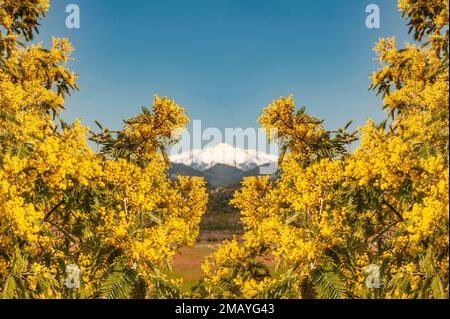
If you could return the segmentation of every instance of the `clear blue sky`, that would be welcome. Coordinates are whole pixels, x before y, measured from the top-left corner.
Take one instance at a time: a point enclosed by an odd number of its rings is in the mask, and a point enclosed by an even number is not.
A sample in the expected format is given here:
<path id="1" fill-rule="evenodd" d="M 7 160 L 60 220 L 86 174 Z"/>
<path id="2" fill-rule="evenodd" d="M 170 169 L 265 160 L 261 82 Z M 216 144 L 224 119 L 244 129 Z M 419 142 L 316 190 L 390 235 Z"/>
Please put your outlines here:
<path id="1" fill-rule="evenodd" d="M 360 126 L 368 118 L 380 119 L 384 114 L 380 111 L 381 101 L 373 92 L 368 92 L 369 76 L 376 67 L 372 48 L 379 37 L 396 35 L 400 44 L 407 40 L 407 28 L 397 9 L 395 0 L 236 0 L 53 0 L 51 10 L 43 24 L 39 38 L 48 46 L 52 35 L 69 38 L 76 49 L 70 66 L 79 76 L 80 91 L 69 98 L 64 118 L 71 121 L 78 117 L 84 124 L 94 128 L 93 121 L 98 120 L 112 129 L 121 128 L 121 120 L 136 114 L 143 105 L 150 106 L 154 94 L 171 97 L 186 109 L 191 119 L 201 119 L 204 127 L 216 127 L 222 130 L 227 127 L 257 127 L 256 120 L 262 108 L 278 97 L 294 94 L 298 105 L 306 105 L 309 112 L 326 120 L 327 127 L 333 129 L 343 126 L 350 119 Z M 65 26 L 65 7 L 71 3 L 78 4 L 81 10 L 81 28 L 69 30 Z M 366 29 L 366 6 L 371 3 L 379 4 L 381 11 L 381 29 Z"/>

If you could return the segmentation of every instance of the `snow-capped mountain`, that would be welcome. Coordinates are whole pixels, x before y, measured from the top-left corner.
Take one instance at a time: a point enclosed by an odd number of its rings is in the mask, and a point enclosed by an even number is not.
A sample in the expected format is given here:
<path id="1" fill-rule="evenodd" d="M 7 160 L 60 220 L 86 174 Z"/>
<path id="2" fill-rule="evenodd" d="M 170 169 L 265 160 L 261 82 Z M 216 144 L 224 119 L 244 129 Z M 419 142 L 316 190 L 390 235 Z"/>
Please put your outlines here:
<path id="1" fill-rule="evenodd" d="M 215 146 L 199 150 L 193 150 L 185 153 L 169 156 L 172 163 L 185 165 L 202 172 L 212 168 L 217 165 L 220 164 L 236 168 L 242 171 L 246 172 L 258 167 L 272 163 L 276 163 L 278 159 L 277 156 L 254 150 L 246 150 L 234 147 L 228 144 L 223 143 Z"/>

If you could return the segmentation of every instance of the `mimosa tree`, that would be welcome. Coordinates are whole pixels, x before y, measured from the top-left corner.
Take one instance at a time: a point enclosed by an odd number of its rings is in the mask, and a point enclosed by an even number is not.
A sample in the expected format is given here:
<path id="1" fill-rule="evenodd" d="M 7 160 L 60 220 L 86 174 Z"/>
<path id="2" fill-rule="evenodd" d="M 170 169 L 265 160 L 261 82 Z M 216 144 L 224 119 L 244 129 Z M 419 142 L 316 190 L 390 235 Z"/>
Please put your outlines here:
<path id="1" fill-rule="evenodd" d="M 345 129 L 334 132 L 325 131 L 322 121 L 305 114 L 304 108 L 296 112 L 293 97 L 281 98 L 264 109 L 259 120 L 270 138 L 277 140 L 283 148 L 279 178 L 247 178 L 233 200 L 234 205 L 241 210 L 245 231 L 242 246 L 235 240 L 223 245 L 203 266 L 206 277 L 197 291 L 199 296 L 257 298 L 448 298 L 449 272 L 449 164 L 449 107 L 448 0 L 399 0 L 399 6 L 417 43 L 397 50 L 394 38 L 380 39 L 375 49 L 381 68 L 373 74 L 371 88 L 382 96 L 387 119 L 377 124 L 370 120 L 355 133 L 346 133 Z M 369 264 L 379 267 L 379 287 L 366 285 Z M 275 270 L 268 269 L 264 261 L 268 258 L 275 258 L 277 266 Z M 359 145 L 352 151 L 347 146 L 357 137 Z"/>
<path id="2" fill-rule="evenodd" d="M 171 181 L 167 176 L 168 165 L 164 159 L 165 148 L 177 141 L 176 131 L 186 125 L 188 121 L 183 109 L 167 98 L 155 97 L 152 111 L 144 108 L 143 113 L 125 122 L 123 130 L 113 133 L 104 128 L 100 134 L 91 134 L 90 138 L 99 144 L 101 152 L 95 154 L 87 144 L 89 130 L 78 121 L 69 125 L 60 118 L 66 95 L 77 89 L 75 74 L 66 68 L 72 48 L 67 39 L 54 39 L 50 50 L 39 44 L 29 44 L 49 6 L 48 0 L 0 0 L 0 141 L 0 292 L 3 298 L 139 298 L 178 297 L 180 293 L 178 282 L 168 279 L 167 273 L 173 256 L 179 247 L 193 244 L 198 234 L 200 219 L 206 208 L 207 197 L 203 180 L 196 178 L 179 178 Z M 69 265 L 78 267 L 81 278 L 79 287 L 67 285 Z"/>

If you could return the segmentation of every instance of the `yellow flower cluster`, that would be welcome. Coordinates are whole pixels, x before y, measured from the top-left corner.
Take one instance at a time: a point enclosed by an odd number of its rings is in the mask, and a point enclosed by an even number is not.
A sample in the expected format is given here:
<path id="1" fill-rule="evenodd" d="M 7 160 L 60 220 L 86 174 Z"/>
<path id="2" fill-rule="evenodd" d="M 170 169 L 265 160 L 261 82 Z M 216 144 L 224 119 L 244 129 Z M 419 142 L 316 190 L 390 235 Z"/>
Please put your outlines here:
<path id="1" fill-rule="evenodd" d="M 382 94 L 388 118 L 378 125 L 370 120 L 356 132 L 360 143 L 350 152 L 353 135 L 341 130 L 334 132 L 325 132 L 321 122 L 306 114 L 303 108 L 296 113 L 293 97 L 280 98 L 264 109 L 259 121 L 271 139 L 276 139 L 283 147 L 279 178 L 246 178 L 232 203 L 241 210 L 245 233 L 240 246 L 236 241 L 220 247 L 210 261 L 205 264 L 206 287 L 214 292 L 220 291 L 219 296 L 245 297 L 344 298 L 448 298 L 449 200 L 449 162 L 448 121 L 449 113 L 448 30 L 448 2 L 427 0 L 399 0 L 399 7 L 412 26 L 417 41 L 424 41 L 424 46 L 408 45 L 402 50 L 395 49 L 395 38 L 381 39 L 375 48 L 381 67 L 372 77 L 372 88 Z M 277 270 L 262 274 L 257 267 L 246 268 L 242 266 L 268 256 L 275 258 Z M 367 278 L 366 267 L 370 264 L 380 265 L 380 288 L 372 289 L 364 283 Z"/>
<path id="2" fill-rule="evenodd" d="M 48 7 L 47 0 L 0 0 L 0 27 L 9 32 L 5 35 L 0 31 L 0 287 L 0 294 L 7 298 L 102 298 L 161 297 L 176 296 L 179 292 L 180 280 L 169 280 L 166 271 L 178 247 L 195 244 L 201 218 L 206 209 L 207 196 L 204 179 L 182 177 L 173 180 L 167 177 L 167 165 L 161 156 L 166 148 L 177 141 L 177 132 L 187 124 L 188 119 L 183 109 L 167 98 L 154 97 L 153 111 L 144 109 L 142 114 L 126 122 L 124 129 L 115 136 L 106 135 L 105 139 L 99 139 L 78 121 L 69 125 L 58 117 L 63 109 L 65 96 L 77 87 L 75 83 L 76 76 L 66 68 L 72 48 L 67 39 L 54 39 L 49 51 L 40 44 L 22 46 L 17 42 L 22 35 L 28 41 Z M 65 285 L 67 275 L 66 266 L 70 264 L 76 264 L 80 270 L 80 289 L 70 290 Z M 86 141 L 88 137 L 102 145 L 107 151 L 100 153 L 93 152 Z M 118 284 L 124 277 L 130 286 L 125 288 Z M 154 290 L 163 284 L 165 290 Z M 124 148 L 132 151 L 124 155 Z"/>

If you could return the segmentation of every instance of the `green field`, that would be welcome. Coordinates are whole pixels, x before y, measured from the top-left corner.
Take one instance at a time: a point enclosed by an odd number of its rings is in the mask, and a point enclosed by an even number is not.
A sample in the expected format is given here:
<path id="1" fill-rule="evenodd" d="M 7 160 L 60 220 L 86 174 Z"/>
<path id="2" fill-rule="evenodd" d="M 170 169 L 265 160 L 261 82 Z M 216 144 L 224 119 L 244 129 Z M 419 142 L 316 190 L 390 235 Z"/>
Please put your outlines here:
<path id="1" fill-rule="evenodd" d="M 240 215 L 239 211 L 229 205 L 229 200 L 236 188 L 229 188 L 227 189 L 216 189 L 210 190 L 208 207 L 200 226 L 200 234 L 198 238 L 197 243 L 194 247 L 188 247 L 180 249 L 179 253 L 175 256 L 171 274 L 175 278 L 184 278 L 184 283 L 183 288 L 186 290 L 190 289 L 203 275 L 201 266 L 206 256 L 214 252 L 215 247 L 225 240 L 231 239 L 235 236 L 240 237 L 242 233 L 242 225 L 240 222 Z"/>
<path id="2" fill-rule="evenodd" d="M 183 287 L 184 290 L 189 290 L 203 275 L 201 268 L 201 264 L 202 264 L 206 256 L 212 253 L 214 249 L 211 245 L 199 244 L 191 248 L 184 248 L 180 250 L 180 254 L 174 258 L 174 263 L 172 269 L 172 274 L 174 278 L 184 278 Z"/>

